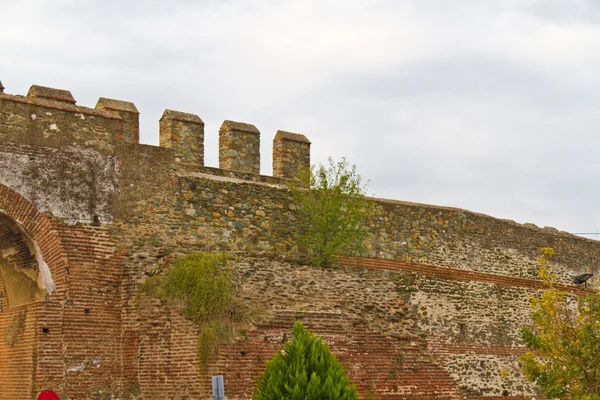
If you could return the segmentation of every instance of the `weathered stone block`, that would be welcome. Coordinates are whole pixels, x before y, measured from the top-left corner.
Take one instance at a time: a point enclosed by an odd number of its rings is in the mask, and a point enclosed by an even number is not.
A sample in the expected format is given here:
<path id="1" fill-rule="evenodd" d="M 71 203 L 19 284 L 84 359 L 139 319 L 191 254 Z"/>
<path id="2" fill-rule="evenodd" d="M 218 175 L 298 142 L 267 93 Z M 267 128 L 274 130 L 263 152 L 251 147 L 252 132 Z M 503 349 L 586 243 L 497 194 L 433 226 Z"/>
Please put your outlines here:
<path id="1" fill-rule="evenodd" d="M 298 177 L 298 174 L 309 169 L 310 169 L 310 141 L 304 135 L 278 130 L 273 141 L 273 176 L 290 179 Z"/>
<path id="2" fill-rule="evenodd" d="M 204 123 L 200 117 L 196 115 L 172 110 L 165 110 L 159 122 L 160 130 L 159 140 L 161 147 L 172 148 L 177 152 L 181 162 L 200 166 L 204 166 Z"/>
<path id="3" fill-rule="evenodd" d="M 35 85 L 32 85 L 28 92 L 27 97 L 34 98 L 41 98 L 73 104 L 77 103 L 70 91 L 66 90 L 52 88 Z"/>
<path id="4" fill-rule="evenodd" d="M 123 101 L 100 97 L 96 105 L 96 109 L 112 111 L 117 113 L 124 121 L 124 128 L 122 134 L 116 134 L 118 139 L 120 139 L 126 142 L 135 143 L 139 143 L 139 113 L 135 105 L 130 102 Z"/>
<path id="5" fill-rule="evenodd" d="M 219 132 L 219 166 L 223 169 L 260 174 L 260 132 L 254 125 L 238 122 L 226 120 L 222 125 Z"/>

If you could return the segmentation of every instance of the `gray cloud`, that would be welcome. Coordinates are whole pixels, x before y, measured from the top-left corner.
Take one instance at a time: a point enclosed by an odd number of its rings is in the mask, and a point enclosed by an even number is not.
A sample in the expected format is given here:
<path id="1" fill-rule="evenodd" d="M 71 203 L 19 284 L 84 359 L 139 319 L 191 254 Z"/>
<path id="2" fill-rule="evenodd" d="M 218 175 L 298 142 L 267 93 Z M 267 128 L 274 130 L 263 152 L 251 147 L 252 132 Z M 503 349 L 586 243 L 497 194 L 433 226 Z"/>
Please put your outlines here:
<path id="1" fill-rule="evenodd" d="M 600 5 L 597 1 L 569 0 L 465 0 L 450 2 L 443 0 L 367 0 L 286 2 L 281 0 L 177 1 L 55 0 L 0 1 L 3 19 L 0 29 L 0 78 L 10 93 L 25 93 L 32 83 L 70 89 L 81 104 L 93 106 L 99 95 L 133 101 L 141 111 L 142 141 L 157 144 L 158 119 L 166 107 L 199 114 L 206 122 L 206 158 L 208 165 L 217 165 L 217 129 L 224 118 L 256 123 L 262 133 L 262 173 L 271 174 L 271 141 L 277 128 L 304 133 L 311 138 L 314 162 L 346 156 L 371 183 L 369 192 L 377 196 L 466 208 L 500 217 L 573 231 L 600 229 L 600 212 L 595 204 L 600 191 L 594 184 L 599 173 L 597 128 L 600 124 L 600 33 Z"/>

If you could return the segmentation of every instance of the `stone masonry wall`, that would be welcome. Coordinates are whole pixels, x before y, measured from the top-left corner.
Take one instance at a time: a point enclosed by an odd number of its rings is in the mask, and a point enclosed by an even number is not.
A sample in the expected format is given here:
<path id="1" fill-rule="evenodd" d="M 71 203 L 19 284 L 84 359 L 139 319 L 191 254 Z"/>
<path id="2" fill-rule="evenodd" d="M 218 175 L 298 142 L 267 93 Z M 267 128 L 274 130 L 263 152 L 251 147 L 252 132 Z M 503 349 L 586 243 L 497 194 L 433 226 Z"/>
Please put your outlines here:
<path id="1" fill-rule="evenodd" d="M 541 229 L 458 209 L 376 199 L 367 255 L 345 259 L 336 269 L 320 270 L 303 266 L 293 237 L 297 210 L 280 172 L 275 177 L 259 176 L 258 130 L 251 125 L 226 122 L 222 169 L 203 166 L 203 126 L 198 116 L 171 111 L 164 114 L 179 117 L 161 125 L 161 148 L 135 143 L 136 110 L 132 103 L 103 101 L 97 110 L 79 106 L 69 92 L 37 87 L 26 97 L 0 93 L 0 216 L 18 221 L 47 261 L 57 288 L 40 301 L 13 309 L 5 303 L 6 284 L 0 273 L 0 400 L 33 398 L 41 389 L 54 389 L 65 399 L 196 399 L 209 397 L 210 378 L 197 369 L 197 327 L 183 317 L 177 307 L 140 295 L 139 285 L 147 276 L 167 267 L 176 256 L 197 251 L 224 251 L 237 255 L 233 262 L 239 296 L 261 312 L 244 337 L 222 345 L 219 359 L 210 366 L 210 373 L 224 373 L 228 399 L 251 399 L 254 378 L 289 336 L 292 323 L 299 317 L 326 341 L 346 367 L 364 399 L 486 399 L 538 397 L 535 389 L 517 372 L 516 359 L 524 350 L 517 335 L 521 326 L 529 321 L 528 297 L 543 289 L 535 270 L 540 247 L 553 247 L 557 254 L 553 264 L 563 288 L 576 294 L 582 291 L 570 284 L 574 275 L 595 269 L 598 243 L 549 228 Z M 303 146 L 290 158 L 308 155 Z M 127 104 L 128 110 L 116 110 L 115 104 Z M 501 369 L 509 370 L 507 378 L 501 378 Z"/>

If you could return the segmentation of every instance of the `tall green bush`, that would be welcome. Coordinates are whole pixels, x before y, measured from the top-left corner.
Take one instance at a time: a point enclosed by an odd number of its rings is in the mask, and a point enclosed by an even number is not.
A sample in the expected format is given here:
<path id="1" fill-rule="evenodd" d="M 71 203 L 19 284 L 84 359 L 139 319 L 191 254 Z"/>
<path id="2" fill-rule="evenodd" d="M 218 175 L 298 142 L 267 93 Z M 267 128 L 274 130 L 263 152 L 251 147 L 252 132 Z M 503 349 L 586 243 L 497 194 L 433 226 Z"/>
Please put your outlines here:
<path id="1" fill-rule="evenodd" d="M 278 353 L 267 363 L 265 372 L 257 379 L 257 390 L 254 396 L 255 400 L 358 400 L 356 388 L 345 374 L 343 366 L 330 351 L 327 345 L 318 337 L 306 330 L 298 320 L 292 328 L 293 338 L 284 345 L 284 350 Z"/>

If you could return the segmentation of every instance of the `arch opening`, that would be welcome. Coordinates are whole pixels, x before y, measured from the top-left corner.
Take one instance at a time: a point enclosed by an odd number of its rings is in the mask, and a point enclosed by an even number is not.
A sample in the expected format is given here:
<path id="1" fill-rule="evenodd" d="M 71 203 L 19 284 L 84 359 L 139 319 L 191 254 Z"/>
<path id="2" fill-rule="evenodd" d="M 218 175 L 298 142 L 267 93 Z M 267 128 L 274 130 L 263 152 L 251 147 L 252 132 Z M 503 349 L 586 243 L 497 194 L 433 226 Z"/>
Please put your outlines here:
<path id="1" fill-rule="evenodd" d="M 4 288 L 1 294 L 4 298 L 0 303 L 9 309 L 36 302 L 44 299 L 47 293 L 51 293 L 54 288 L 54 283 L 48 266 L 45 262 L 38 246 L 17 221 L 3 214 L 0 214 L 0 272 Z"/>

